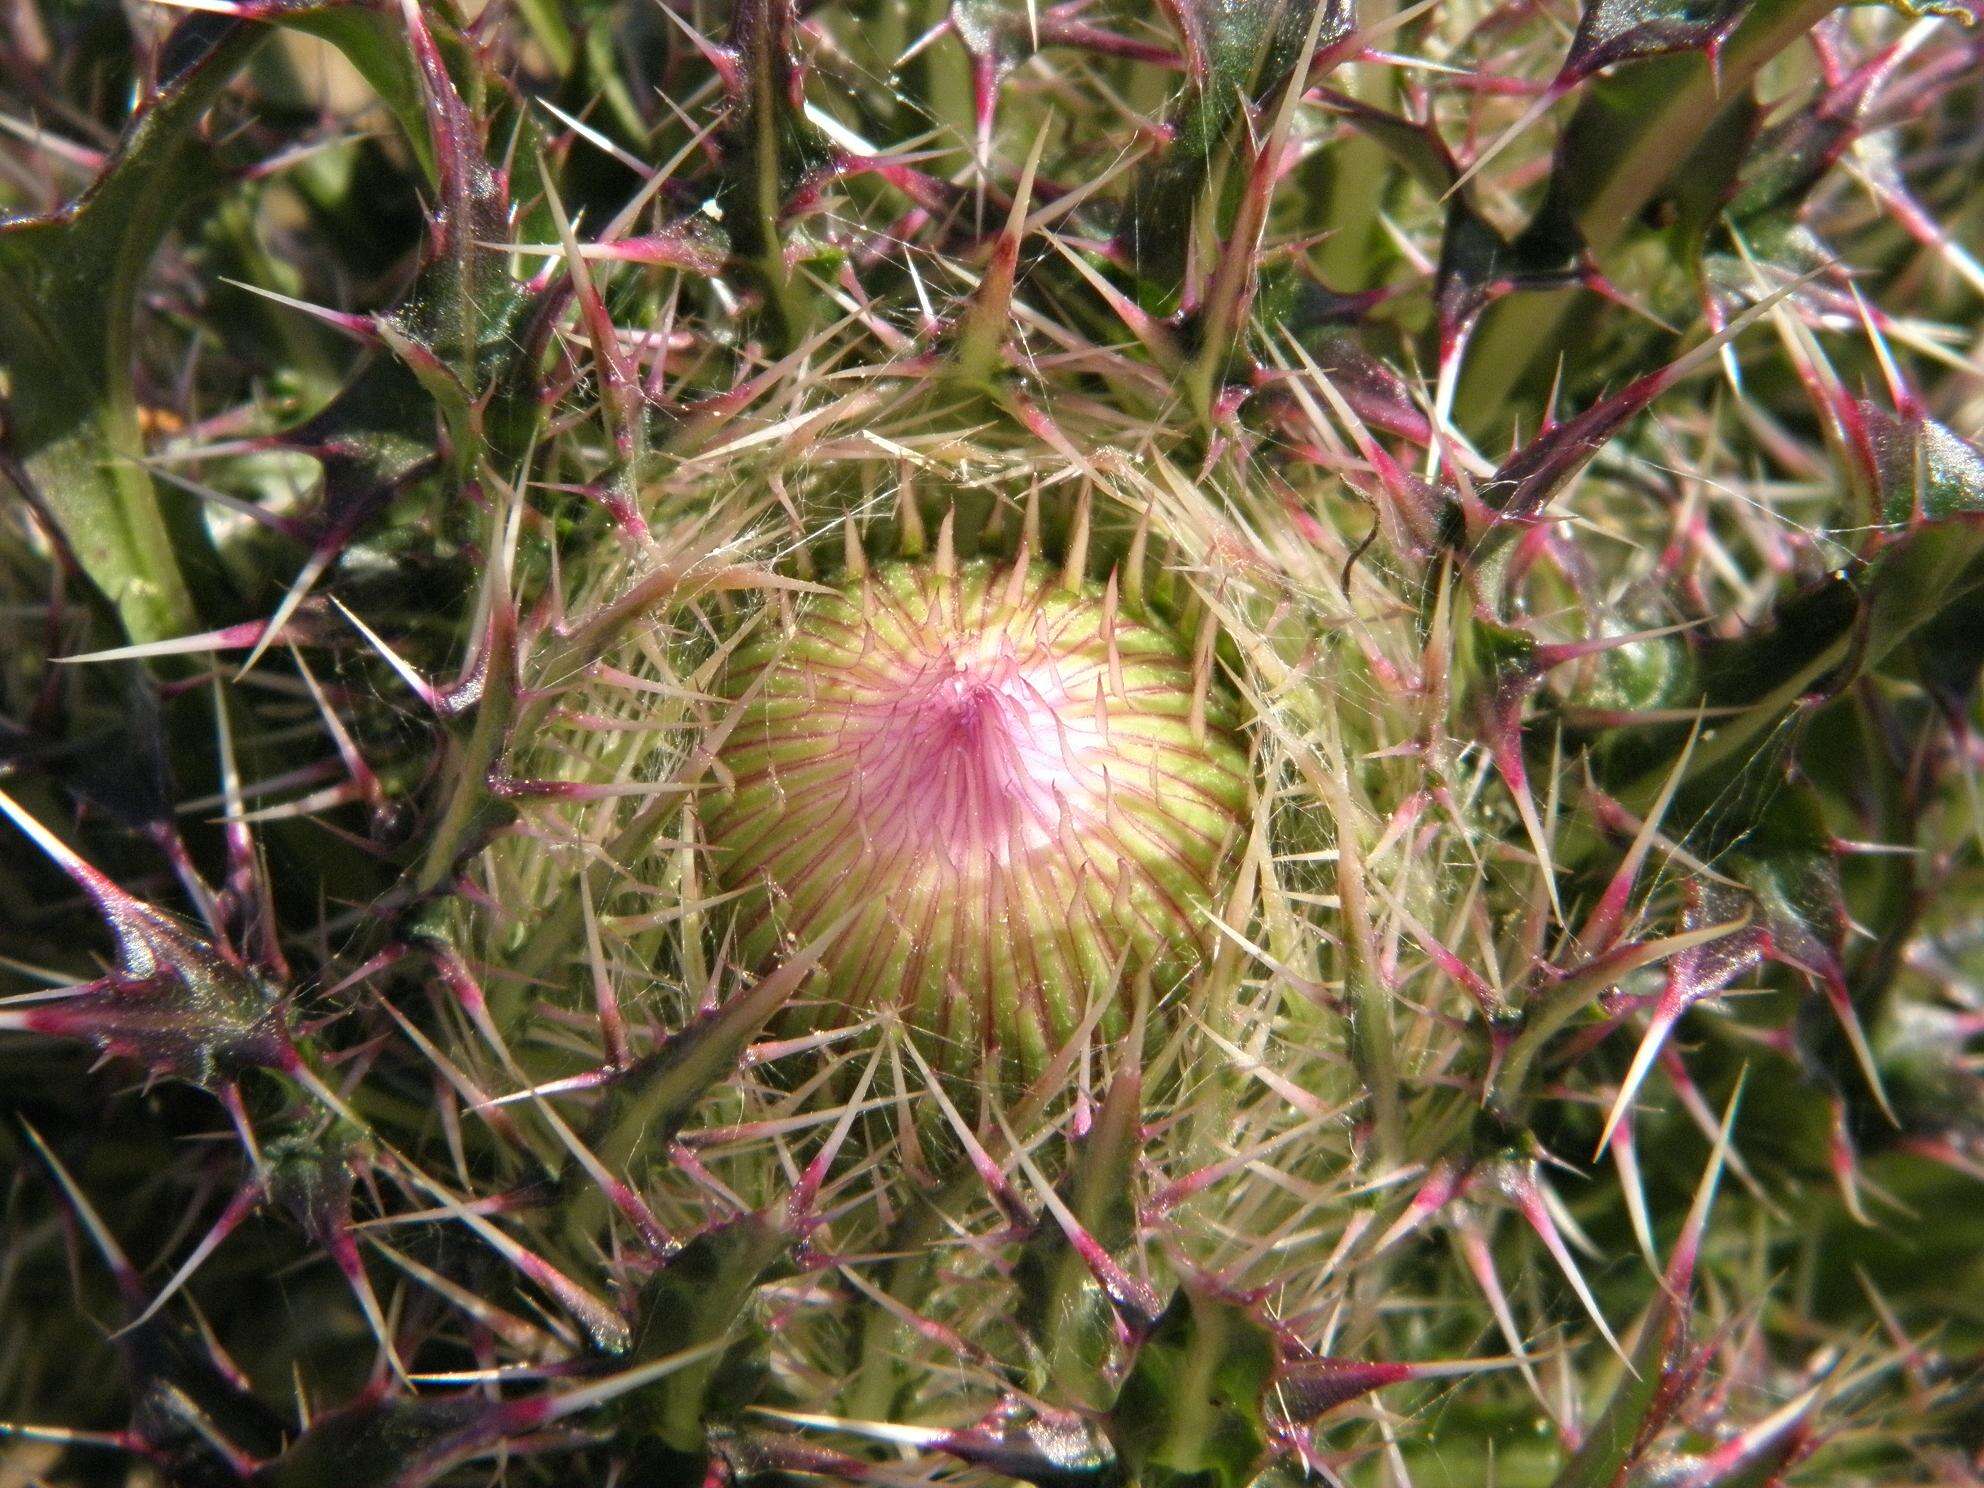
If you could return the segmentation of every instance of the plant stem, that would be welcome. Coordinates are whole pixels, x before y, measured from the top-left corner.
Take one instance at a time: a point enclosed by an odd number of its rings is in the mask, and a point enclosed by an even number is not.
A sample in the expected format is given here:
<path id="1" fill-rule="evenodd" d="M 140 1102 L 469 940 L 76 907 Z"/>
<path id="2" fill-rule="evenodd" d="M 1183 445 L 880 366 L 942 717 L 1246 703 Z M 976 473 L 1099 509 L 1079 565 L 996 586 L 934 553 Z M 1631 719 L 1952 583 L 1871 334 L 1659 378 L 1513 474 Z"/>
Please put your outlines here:
<path id="1" fill-rule="evenodd" d="M 1350 1053 L 1369 1098 L 1374 1150 L 1379 1171 L 1389 1171 L 1405 1160 L 1404 1124 L 1390 995 L 1377 971 L 1361 844 L 1355 840 L 1353 812 L 1346 782 L 1326 770 L 1317 772 L 1317 779 L 1327 782 L 1331 809 L 1338 824 L 1337 882 L 1342 912 L 1344 983 L 1350 1006 Z"/>

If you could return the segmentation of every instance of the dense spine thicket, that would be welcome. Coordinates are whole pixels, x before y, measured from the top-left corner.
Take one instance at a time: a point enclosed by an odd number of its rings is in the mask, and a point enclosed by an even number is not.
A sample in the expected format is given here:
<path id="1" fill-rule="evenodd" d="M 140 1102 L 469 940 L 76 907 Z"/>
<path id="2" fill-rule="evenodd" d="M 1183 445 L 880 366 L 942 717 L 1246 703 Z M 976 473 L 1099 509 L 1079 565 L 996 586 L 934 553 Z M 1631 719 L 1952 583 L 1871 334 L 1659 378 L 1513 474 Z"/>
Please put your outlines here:
<path id="1" fill-rule="evenodd" d="M 0 1482 L 275 1488 L 1018 1481 L 1059 1488 L 1485 1483 L 1563 1488 L 1969 1485 L 1984 1471 L 1984 791 L 1984 319 L 1984 24 L 1974 5 L 1771 0 L 1066 0 L 200 0 L 147 6 L 19 0 L 0 34 L 0 963 Z"/>

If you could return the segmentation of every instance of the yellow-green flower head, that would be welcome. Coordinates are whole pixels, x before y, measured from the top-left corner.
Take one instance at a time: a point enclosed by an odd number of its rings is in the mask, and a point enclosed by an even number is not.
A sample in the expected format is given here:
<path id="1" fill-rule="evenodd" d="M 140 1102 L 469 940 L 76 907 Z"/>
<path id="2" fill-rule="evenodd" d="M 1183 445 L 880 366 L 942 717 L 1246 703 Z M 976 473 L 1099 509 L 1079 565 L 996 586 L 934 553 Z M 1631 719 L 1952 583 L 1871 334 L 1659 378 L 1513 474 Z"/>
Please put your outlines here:
<path id="1" fill-rule="evenodd" d="M 727 888 L 744 891 L 739 945 L 746 959 L 764 965 L 853 909 L 856 913 L 815 984 L 818 1024 L 892 1004 L 947 1068 L 1033 1072 L 1082 1025 L 1096 999 L 1107 999 L 1101 1030 L 1122 1028 L 1128 987 L 1145 972 L 1163 994 L 1197 964 L 1226 891 L 1247 792 L 1247 765 L 1227 703 L 1209 687 L 1209 667 L 1163 621 L 1119 611 L 1112 592 L 1041 566 L 895 564 L 849 577 L 833 592 L 802 601 L 788 630 L 740 652 L 726 673 L 726 694 L 747 703 L 718 757 L 730 785 L 707 824 L 716 873 Z"/>

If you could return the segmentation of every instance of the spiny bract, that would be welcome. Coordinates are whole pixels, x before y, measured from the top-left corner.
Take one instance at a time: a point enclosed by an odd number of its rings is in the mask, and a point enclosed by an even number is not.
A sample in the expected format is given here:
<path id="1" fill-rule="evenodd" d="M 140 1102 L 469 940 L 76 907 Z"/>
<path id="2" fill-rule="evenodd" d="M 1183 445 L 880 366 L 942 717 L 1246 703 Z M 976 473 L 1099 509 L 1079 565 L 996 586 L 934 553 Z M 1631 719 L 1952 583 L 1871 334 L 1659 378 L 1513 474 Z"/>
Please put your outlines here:
<path id="1" fill-rule="evenodd" d="M 1793 0 L 183 0 L 180 7 L 14 0 L 0 31 L 0 1056 L 0 1482 L 225 1488 L 1025 1482 L 1052 1488 L 1975 1486 L 1984 1352 L 1984 822 L 1984 454 L 1978 6 Z"/>

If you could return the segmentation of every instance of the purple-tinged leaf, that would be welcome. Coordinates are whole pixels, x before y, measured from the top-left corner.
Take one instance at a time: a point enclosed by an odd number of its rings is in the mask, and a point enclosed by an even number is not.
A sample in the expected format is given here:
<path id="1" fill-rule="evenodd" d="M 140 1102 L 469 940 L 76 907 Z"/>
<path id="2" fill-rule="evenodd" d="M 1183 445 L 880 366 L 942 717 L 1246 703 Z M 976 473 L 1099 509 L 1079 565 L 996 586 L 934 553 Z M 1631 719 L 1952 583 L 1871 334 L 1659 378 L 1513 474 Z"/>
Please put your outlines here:
<path id="1" fill-rule="evenodd" d="M 316 1420 L 282 1453 L 258 1465 L 248 1480 L 250 1488 L 426 1488 L 466 1461 L 495 1452 L 514 1459 L 534 1452 L 564 1450 L 582 1445 L 585 1438 L 556 1431 L 560 1422 L 599 1410 L 705 1358 L 710 1350 L 690 1347 L 558 1392 L 502 1398 L 471 1390 L 447 1397 L 393 1395 L 380 1383 L 369 1387 L 353 1402 Z"/>
<path id="2" fill-rule="evenodd" d="M 298 1066 L 287 997 L 258 972 L 126 892 L 87 863 L 5 794 L 0 792 L 0 814 L 6 815 L 84 891 L 109 927 L 116 942 L 118 966 L 111 974 L 69 990 L 66 995 L 0 1011 L 0 1027 L 84 1041 L 108 1053 L 135 1059 L 156 1074 L 173 1076 L 215 1092 L 252 1067 L 290 1073 Z"/>
<path id="3" fill-rule="evenodd" d="M 1511 241 L 1475 208 L 1461 165 L 1435 125 L 1394 114 L 1334 90 L 1322 90 L 1323 103 L 1361 133 L 1376 141 L 1431 197 L 1446 203 L 1447 211 L 1435 281 L 1435 302 L 1440 324 L 1440 364 L 1445 368 L 1459 355 L 1477 318 L 1488 303 L 1516 290 L 1552 288 L 1579 282 L 1584 272 L 1578 257 L 1579 243 L 1574 233 L 1558 237 L 1527 231 Z"/>
<path id="4" fill-rule="evenodd" d="M 1482 500 L 1508 520 L 1522 521 L 1535 517 L 1622 427 L 1658 397 L 1699 368 L 1782 299 L 1788 291 L 1780 291 L 1750 309 L 1658 371 L 1648 373 L 1566 421 L 1552 424 L 1508 458 L 1479 488 Z"/>
<path id="5" fill-rule="evenodd" d="M 737 1328 L 759 1286 L 777 1272 L 789 1270 L 792 1234 L 781 1222 L 749 1213 L 706 1230 L 676 1252 L 642 1289 L 635 1307 L 631 1363 L 647 1363 L 691 1346 L 720 1343 Z M 708 1427 L 714 1405 L 729 1413 L 748 1405 L 748 1371 L 726 1379 L 721 1354 L 714 1353 L 628 1396 L 621 1406 L 676 1451 L 693 1454 L 708 1450 Z"/>
<path id="6" fill-rule="evenodd" d="M 1284 1361 L 1277 1372 L 1274 1389 L 1276 1403 L 1289 1420 L 1305 1424 L 1373 1391 L 1401 1383 L 1472 1375 L 1489 1369 L 1509 1367 L 1513 1360 L 1473 1359 L 1427 1363 L 1404 1363 L 1297 1355 Z"/>
<path id="7" fill-rule="evenodd" d="M 1075 1412 L 1039 1414 L 1017 1423 L 994 1422 L 948 1434 L 938 1449 L 972 1466 L 1042 1488 L 1101 1488 L 1114 1480 L 1117 1462 L 1108 1444 L 1089 1420 Z"/>
<path id="8" fill-rule="evenodd" d="M 1825 1390 L 1814 1386 L 1762 1420 L 1740 1430 L 1714 1448 L 1664 1478 L 1676 1488 L 1772 1488 L 1783 1481 L 1782 1475 L 1812 1448 L 1817 1434 L 1812 1416 Z"/>
<path id="9" fill-rule="evenodd" d="M 585 1144 L 610 1172 L 626 1174 L 640 1150 L 664 1151 L 702 1098 L 735 1070 L 748 1043 L 793 995 L 859 914 L 850 909 L 810 943 L 787 958 L 778 969 L 670 1037 L 660 1047 L 614 1079 Z M 606 1200 L 574 1166 L 566 1181 L 561 1221 L 572 1236 L 591 1230 L 604 1218 Z"/>
<path id="10" fill-rule="evenodd" d="M 1318 370 L 1327 377 L 1354 413 L 1371 427 L 1423 448 L 1432 442 L 1432 423 L 1396 370 L 1364 350 L 1353 335 L 1327 334 L 1315 338 L 1307 348 Z M 1261 373 L 1260 380 L 1269 387 L 1281 379 L 1272 373 Z"/>
<path id="11" fill-rule="evenodd" d="M 1039 1351 L 1033 1372 L 1035 1392 L 1056 1405 L 1095 1409 L 1107 1403 L 1112 1383 L 1109 1367 L 1121 1339 L 1121 1319 L 1062 1226 L 1043 1214 L 1020 1252 L 1013 1276 L 1019 1293 L 1017 1318 Z M 1075 1140 L 1067 1175 L 1060 1186 L 1061 1199 L 1089 1236 L 1107 1251 L 1120 1253 L 1133 1241 L 1136 1225 L 1136 1172 L 1141 1140 L 1143 1036 L 1141 1022 L 1121 1046 L 1121 1063 L 1089 1129 Z"/>
<path id="12" fill-rule="evenodd" d="M 1752 892 L 1767 937 L 1768 957 L 1805 975 L 1829 1004 L 1871 1092 L 1891 1120 L 1893 1113 L 1849 987 L 1844 955 L 1850 924 L 1837 856 L 1818 815 L 1818 805 L 1808 787 L 1782 792 L 1728 863 L 1730 872 Z"/>
<path id="13" fill-rule="evenodd" d="M 382 1351 L 397 1373 L 404 1375 L 386 1318 L 364 1267 L 354 1224 L 352 1199 L 360 1165 L 366 1160 L 364 1145 L 355 1133 L 338 1123 L 321 1136 L 295 1136 L 271 1145 L 266 1155 L 270 1197 L 289 1211 L 317 1247 L 330 1256 L 355 1298 Z"/>
<path id="14" fill-rule="evenodd" d="M 1843 80 L 1826 88 L 1811 107 L 1795 109 L 1756 139 L 1747 151 L 1739 186 L 1728 210 L 1732 220 L 1742 226 L 1746 238 L 1754 239 L 1764 218 L 1790 219 L 1836 161 L 1861 133 L 1869 104 L 1893 72 L 1899 51 L 1891 45 Z"/>
<path id="15" fill-rule="evenodd" d="M 1689 1341 L 1696 1264 L 1703 1234 L 1726 1159 L 1737 1106 L 1732 1098 L 1716 1143 L 1664 1275 L 1637 1326 L 1627 1368 L 1609 1401 L 1553 1482 L 1550 1488 L 1621 1488 L 1635 1467 L 1647 1459 L 1655 1440 L 1700 1379 L 1701 1361 Z"/>
<path id="16" fill-rule="evenodd" d="M 1693 51 L 1704 53 L 1713 64 L 1714 56 L 1742 16 L 1745 0 L 1588 0 L 1557 81 L 1560 89 L 1578 83 L 1606 67 L 1663 53 Z"/>
<path id="17" fill-rule="evenodd" d="M 1672 383 L 1672 376 L 1664 372 L 1645 375 L 1584 411 L 1536 436 L 1503 462 L 1494 475 L 1478 484 L 1482 499 L 1508 519 L 1519 520 L 1537 515 L 1617 432 Z"/>
<path id="18" fill-rule="evenodd" d="M 1879 503 L 1878 520 L 1899 529 L 1914 529 L 1924 523 L 1962 519 L 1984 522 L 1984 453 L 1940 423 L 1919 415 L 1893 413 L 1865 400 L 1859 404 L 1859 430 Z"/>
<path id="19" fill-rule="evenodd" d="M 1451 198 L 1436 276 L 1435 299 L 1440 325 L 1440 363 L 1443 369 L 1456 365 L 1476 322 L 1488 304 L 1516 291 L 1561 288 L 1578 283 L 1584 277 L 1572 245 L 1555 243 L 1527 234 L 1510 241 L 1471 205 L 1464 192 L 1456 192 Z"/>
<path id="20" fill-rule="evenodd" d="M 1699 147 L 1726 108 L 1743 106 L 1756 74 L 1774 57 L 1798 42 L 1835 8 L 1835 0 L 1754 0 L 1743 6 L 1712 67 L 1707 57 L 1683 52 L 1641 58 L 1582 84 L 1579 105 L 1560 134 L 1546 197 L 1523 236 L 1582 248 L 1602 260 L 1634 229 L 1648 203 L 1655 200 Z M 1472 344 L 1456 407 L 1462 427 L 1499 416 L 1513 387 L 1538 368 L 1547 369 L 1562 349 L 1568 317 L 1591 306 L 1581 294 L 1557 294 L 1521 303 L 1507 302 L 1489 314 Z"/>
<path id="21" fill-rule="evenodd" d="M 1121 1482 L 1121 1468 L 1110 1445 L 1084 1416 L 1070 1412 L 1028 1412 L 1016 1404 L 998 1409 L 981 1424 L 952 1429 L 763 1409 L 759 1412 L 769 1419 L 809 1429 L 834 1432 L 923 1453 L 941 1453 L 977 1468 L 1041 1488 L 1108 1488 Z M 850 1459 L 835 1459 L 811 1449 L 759 1442 L 749 1447 L 751 1457 L 804 1472 L 823 1472 L 863 1482 L 873 1471 Z"/>
<path id="22" fill-rule="evenodd" d="M 1667 962 L 1665 985 L 1613 1104 L 1598 1144 L 1600 1150 L 1626 1119 L 1638 1091 L 1660 1055 L 1674 1026 L 1693 1005 L 1714 995 L 1756 966 L 1771 946 L 1769 930 L 1753 920 L 1753 902 L 1739 887 L 1719 879 L 1691 878 L 1684 887 L 1683 932 L 1692 932 L 1715 926 L 1733 926 L 1725 935 L 1683 949 Z"/>

